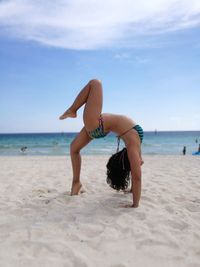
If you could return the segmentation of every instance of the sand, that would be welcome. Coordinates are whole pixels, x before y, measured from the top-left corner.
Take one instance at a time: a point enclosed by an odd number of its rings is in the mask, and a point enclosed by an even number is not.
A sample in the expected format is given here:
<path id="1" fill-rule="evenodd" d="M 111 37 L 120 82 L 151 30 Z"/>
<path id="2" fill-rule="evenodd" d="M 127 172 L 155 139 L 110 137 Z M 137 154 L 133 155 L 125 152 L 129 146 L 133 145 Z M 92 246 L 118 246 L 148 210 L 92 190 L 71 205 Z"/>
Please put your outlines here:
<path id="1" fill-rule="evenodd" d="M 0 266 L 36 266 L 49 267 L 53 266 L 102 267 L 118 267 L 133 266 L 142 267 L 146 266 L 177 267 L 195 267 L 200 266 L 200 156 L 144 156 L 142 197 L 139 208 L 122 208 L 123 204 L 131 203 L 132 195 L 121 192 L 116 192 L 106 184 L 105 166 L 108 156 L 83 156 L 82 169 L 82 181 L 87 192 L 78 196 L 70 197 L 70 190 L 72 173 L 70 159 L 69 157 L 0 157 Z"/>

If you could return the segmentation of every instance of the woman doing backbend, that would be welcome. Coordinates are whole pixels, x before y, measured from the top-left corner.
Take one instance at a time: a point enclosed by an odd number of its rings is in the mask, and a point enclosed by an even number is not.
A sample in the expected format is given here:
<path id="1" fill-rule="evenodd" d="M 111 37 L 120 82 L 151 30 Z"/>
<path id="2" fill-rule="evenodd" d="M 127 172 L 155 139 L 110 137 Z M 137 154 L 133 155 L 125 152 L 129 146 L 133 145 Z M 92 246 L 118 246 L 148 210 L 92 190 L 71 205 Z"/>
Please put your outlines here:
<path id="1" fill-rule="evenodd" d="M 143 137 L 143 129 L 138 125 L 136 125 L 134 121 L 126 116 L 106 113 L 101 114 L 103 98 L 102 85 L 100 81 L 95 79 L 89 81 L 87 85 L 83 88 L 76 98 L 73 104 L 60 117 L 61 120 L 68 118 L 75 118 L 77 115 L 77 110 L 85 104 L 83 115 L 84 126 L 80 132 L 71 143 L 70 151 L 73 173 L 73 178 L 72 182 L 71 195 L 76 195 L 81 191 L 82 185 L 80 180 L 81 160 L 80 150 L 88 144 L 92 139 L 99 138 L 106 136 L 109 132 L 113 132 L 117 134 L 119 138 L 123 139 L 126 147 L 121 151 L 113 155 L 109 160 L 107 166 L 107 181 L 111 187 L 117 190 L 124 190 L 128 185 L 130 171 L 131 173 L 131 191 L 133 195 L 133 202 L 132 207 L 138 207 L 141 194 L 141 166 L 143 162 L 141 156 L 141 144 Z"/>

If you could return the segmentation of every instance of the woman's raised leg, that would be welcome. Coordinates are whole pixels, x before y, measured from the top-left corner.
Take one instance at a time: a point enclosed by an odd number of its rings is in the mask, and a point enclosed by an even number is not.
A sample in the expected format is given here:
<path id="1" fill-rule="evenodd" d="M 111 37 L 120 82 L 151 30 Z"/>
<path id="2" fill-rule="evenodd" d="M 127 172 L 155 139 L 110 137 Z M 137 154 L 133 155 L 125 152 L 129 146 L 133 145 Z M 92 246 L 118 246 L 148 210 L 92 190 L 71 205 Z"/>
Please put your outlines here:
<path id="1" fill-rule="evenodd" d="M 79 108 L 86 103 L 89 93 L 90 89 L 90 81 L 80 92 L 73 103 L 60 117 L 61 120 L 66 119 L 68 117 L 76 117 L 76 113 Z"/>
<path id="2" fill-rule="evenodd" d="M 79 108 L 83 105 L 85 104 L 85 110 L 84 108 L 83 118 L 85 126 L 87 130 L 93 130 L 98 124 L 99 117 L 101 113 L 102 109 L 102 97 L 103 99 L 102 92 L 102 85 L 100 81 L 95 79 L 94 79 L 90 81 L 89 81 L 87 85 L 84 87 L 76 98 L 74 102 L 60 118 L 60 119 L 64 119 L 68 117 L 76 117 L 76 113 Z"/>
<path id="3" fill-rule="evenodd" d="M 90 90 L 85 106 L 83 114 L 83 119 L 85 126 L 88 132 L 89 131 L 96 129 L 95 128 L 99 126 L 99 119 L 102 112 L 103 98 L 103 93 L 101 81 L 95 79 L 90 81 Z"/>
<path id="4" fill-rule="evenodd" d="M 71 161 L 72 163 L 73 177 L 71 191 L 71 195 L 77 195 L 81 190 L 82 185 L 80 181 L 81 160 L 80 150 L 85 146 L 92 140 L 87 133 L 85 127 L 83 127 L 79 134 L 76 137 L 72 142 L 70 148 Z"/>

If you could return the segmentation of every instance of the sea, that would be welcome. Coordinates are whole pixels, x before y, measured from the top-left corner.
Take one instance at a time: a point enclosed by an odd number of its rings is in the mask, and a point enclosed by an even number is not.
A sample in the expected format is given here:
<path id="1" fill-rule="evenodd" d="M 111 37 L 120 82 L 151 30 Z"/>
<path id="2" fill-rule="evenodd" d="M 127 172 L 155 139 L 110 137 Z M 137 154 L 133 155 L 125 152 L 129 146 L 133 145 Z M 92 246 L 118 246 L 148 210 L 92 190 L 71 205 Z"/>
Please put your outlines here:
<path id="1" fill-rule="evenodd" d="M 64 156 L 70 154 L 70 144 L 77 134 L 78 133 L 72 133 L 62 132 L 60 133 L 28 133 L 6 134 L 0 134 L 0 156 Z M 191 154 L 197 151 L 200 143 L 200 131 L 158 131 L 156 132 L 144 132 L 144 139 L 142 145 L 142 153 L 152 155 L 181 155 L 183 152 L 183 147 L 186 146 L 186 155 Z M 110 155 L 115 153 L 117 148 L 117 137 L 113 134 L 109 134 L 104 138 L 92 140 L 81 152 L 84 155 Z M 125 147 L 123 142 L 121 139 L 120 148 Z"/>

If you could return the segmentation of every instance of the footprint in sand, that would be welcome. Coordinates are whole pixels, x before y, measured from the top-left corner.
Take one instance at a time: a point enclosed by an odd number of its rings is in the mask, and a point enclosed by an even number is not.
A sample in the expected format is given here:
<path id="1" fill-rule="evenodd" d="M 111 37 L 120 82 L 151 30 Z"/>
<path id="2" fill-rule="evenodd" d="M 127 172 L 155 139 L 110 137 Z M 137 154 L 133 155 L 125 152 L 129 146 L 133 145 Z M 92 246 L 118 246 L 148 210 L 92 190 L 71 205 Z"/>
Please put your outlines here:
<path id="1" fill-rule="evenodd" d="M 200 205 L 196 204 L 189 203 L 185 205 L 185 207 L 188 211 L 195 212 L 200 212 Z"/>
<path id="2" fill-rule="evenodd" d="M 143 212 L 136 212 L 136 215 L 139 220 L 145 220 L 146 218 L 146 214 Z"/>
<path id="3" fill-rule="evenodd" d="M 166 225 L 170 226 L 171 228 L 176 229 L 181 231 L 187 228 L 188 228 L 189 224 L 188 224 L 183 221 L 168 220 L 167 222 L 166 220 Z"/>
<path id="4" fill-rule="evenodd" d="M 190 200 L 193 202 L 196 203 L 200 203 L 200 199 L 199 199 Z"/>
<path id="5" fill-rule="evenodd" d="M 34 198 L 39 198 L 46 201 L 44 201 L 45 204 L 49 204 L 49 203 L 53 197 L 54 199 L 55 197 L 55 193 L 56 193 L 58 192 L 54 189 L 51 189 L 43 187 L 38 188 L 33 190 L 32 191 L 34 195 Z M 51 199 L 49 199 L 50 197 Z"/>
<path id="6" fill-rule="evenodd" d="M 39 196 L 39 197 L 52 192 L 51 191 L 49 188 L 41 187 L 42 188 L 34 189 L 33 191 L 35 194 Z"/>
<path id="7" fill-rule="evenodd" d="M 173 208 L 171 206 L 167 206 L 166 205 L 165 210 L 171 214 L 175 213 L 174 212 Z"/>
<path id="8" fill-rule="evenodd" d="M 175 199 L 174 197 L 175 201 L 179 202 L 183 202 L 187 200 L 185 197 L 175 197 Z"/>

